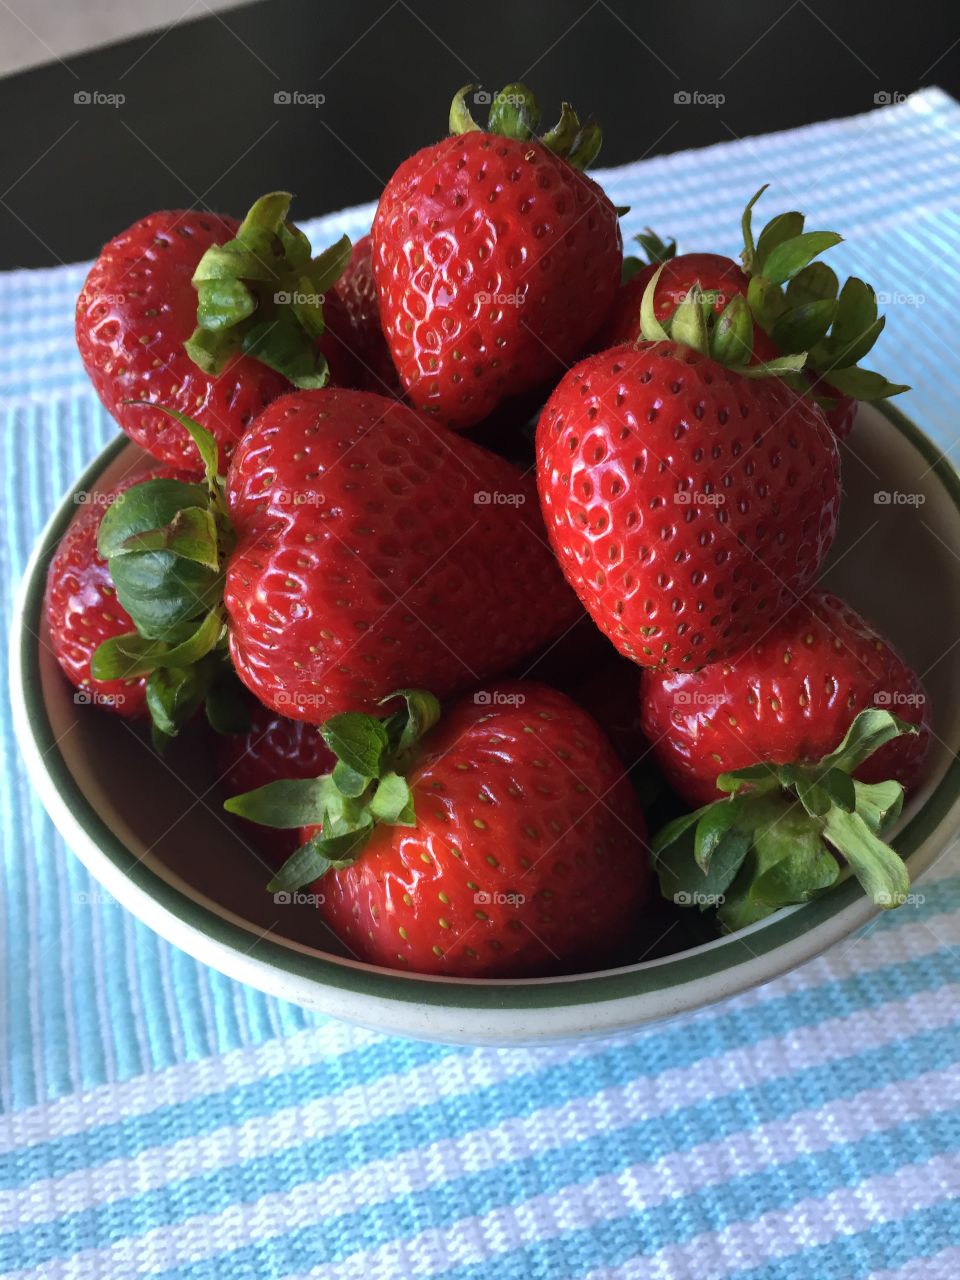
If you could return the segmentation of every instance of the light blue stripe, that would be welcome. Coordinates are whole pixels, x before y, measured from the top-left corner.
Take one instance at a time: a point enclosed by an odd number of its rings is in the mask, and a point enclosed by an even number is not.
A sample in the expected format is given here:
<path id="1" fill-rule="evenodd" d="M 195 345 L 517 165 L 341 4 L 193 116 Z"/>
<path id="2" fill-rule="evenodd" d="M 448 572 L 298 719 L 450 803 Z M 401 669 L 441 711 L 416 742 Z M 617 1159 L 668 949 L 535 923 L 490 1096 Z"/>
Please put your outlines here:
<path id="1" fill-rule="evenodd" d="M 698 1190 L 583 1230 L 563 1233 L 520 1253 L 527 1262 L 540 1255 L 546 1275 L 583 1274 L 588 1267 L 618 1265 L 621 1249 L 651 1253 L 701 1234 L 789 1207 L 805 1198 L 856 1184 L 867 1177 L 893 1172 L 908 1158 L 914 1163 L 960 1150 L 960 1111 L 951 1111 L 876 1134 Z M 660 1142 L 651 1150 L 645 1128 L 614 1134 L 596 1157 L 597 1138 L 451 1182 L 346 1216 L 289 1232 L 280 1238 L 219 1254 L 215 1258 L 157 1273 L 155 1280 L 204 1280 L 210 1276 L 259 1274 L 266 1265 L 292 1270 L 323 1264 L 330 1266 L 352 1254 L 429 1230 L 447 1228 L 466 1215 L 482 1215 L 504 1205 L 518 1203 L 510 1194 L 514 1186 L 542 1196 L 687 1146 L 686 1134 L 678 1137 L 664 1124 Z M 518 1259 L 493 1255 L 482 1262 L 439 1272 L 447 1280 L 487 1280 L 510 1271 Z M 166 1224 L 148 1217 L 135 1219 L 139 1231 Z M 86 1235 L 70 1233 L 70 1249 L 85 1247 Z M 262 1192 L 255 1184 L 241 1189 L 244 1200 Z M 99 1243 L 109 1241 L 110 1223 L 103 1221 Z M 42 1261 L 49 1256 L 41 1247 L 35 1256 Z"/>

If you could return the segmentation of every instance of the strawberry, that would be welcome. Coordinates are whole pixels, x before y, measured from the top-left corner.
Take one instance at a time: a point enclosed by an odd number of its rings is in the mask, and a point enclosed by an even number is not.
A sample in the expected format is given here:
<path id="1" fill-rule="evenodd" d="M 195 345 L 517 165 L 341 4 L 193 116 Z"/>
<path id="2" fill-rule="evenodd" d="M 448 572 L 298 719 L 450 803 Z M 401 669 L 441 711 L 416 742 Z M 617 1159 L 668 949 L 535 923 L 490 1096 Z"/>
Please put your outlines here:
<path id="1" fill-rule="evenodd" d="M 903 719 L 921 727 L 920 734 L 898 738 L 877 751 L 855 774 L 866 783 L 892 777 L 909 790 L 921 775 L 929 741 L 925 695 L 919 679 L 876 631 L 846 603 L 825 591 L 814 590 L 743 653 L 695 672 L 648 672 L 644 674 L 642 728 L 671 787 L 690 804 L 702 805 L 717 798 L 716 777 L 762 762 L 772 764 L 808 763 L 823 757 L 837 745 L 859 712 L 872 707 L 890 707 Z"/>
<path id="2" fill-rule="evenodd" d="M 202 506 L 191 491 L 179 507 L 174 493 L 156 502 L 147 485 L 129 492 L 100 529 L 121 598 L 141 633 L 124 642 L 125 650 L 148 662 L 157 651 L 168 666 L 181 658 L 186 671 L 227 636 L 237 674 L 259 700 L 280 714 L 317 723 L 342 710 L 369 711 L 398 686 L 428 681 L 443 697 L 509 667 L 573 625 L 581 613 L 553 559 L 540 520 L 534 483 L 502 459 L 428 421 L 404 404 L 368 393 L 331 388 L 281 397 L 260 414 L 234 454 L 224 494 L 215 444 L 198 426 L 182 418 L 202 446 L 208 469 L 208 496 Z"/>
<path id="3" fill-rule="evenodd" d="M 796 390 L 813 392 L 838 438 L 843 439 L 853 430 L 859 399 L 875 400 L 908 390 L 856 365 L 870 351 L 885 324 L 878 315 L 876 297 L 871 287 L 853 276 L 841 287 L 836 274 L 815 257 L 841 241 L 839 234 L 825 231 L 805 232 L 802 213 L 782 213 L 770 221 L 754 244 L 751 212 L 766 186 L 749 201 L 743 216 L 743 266 L 724 256 L 711 253 L 692 253 L 676 256 L 651 231 L 640 238 L 652 261 L 623 284 L 595 347 L 638 341 L 641 336 L 641 300 L 658 263 L 665 262 L 655 293 L 653 315 L 664 325 L 696 285 L 719 313 L 737 294 L 747 299 L 753 323 L 749 364 L 772 361 L 783 355 L 806 353 L 804 370 L 789 377 Z"/>
<path id="4" fill-rule="evenodd" d="M 840 496 L 838 448 L 819 408 L 773 376 L 752 376 L 798 367 L 798 356 L 748 370 L 742 363 L 749 351 L 750 319 L 744 301 L 736 295 L 719 317 L 693 292 L 671 320 L 674 341 L 652 316 L 647 340 L 588 357 L 563 377 L 544 409 L 537 426 L 538 484 L 550 539 L 565 574 L 591 616 L 622 653 L 643 666 L 690 670 L 729 656 L 749 643 L 812 585 L 835 534 Z M 657 277 L 648 284 L 646 301 L 652 303 Z"/>
<path id="5" fill-rule="evenodd" d="M 44 606 L 51 648 L 65 674 L 78 691 L 75 701 L 102 706 L 132 720 L 145 715 L 145 677 L 98 680 L 91 674 L 91 663 L 95 650 L 103 642 L 129 632 L 134 624 L 117 598 L 107 562 L 97 551 L 97 536 L 105 511 L 131 486 L 153 478 L 173 476 L 169 470 L 156 469 L 151 472 L 134 474 L 109 492 L 77 495 L 84 500 L 56 549 L 48 570 Z"/>
<path id="6" fill-rule="evenodd" d="M 719 907 L 719 921 L 730 930 L 742 927 L 783 906 L 815 898 L 852 870 L 879 907 L 897 906 L 905 900 L 910 881 L 903 862 L 879 837 L 900 813 L 905 790 L 918 784 L 929 743 L 926 698 L 920 680 L 868 623 L 838 597 L 816 590 L 739 657 L 692 673 L 644 673 L 643 725 L 666 777 L 688 802 L 703 806 L 669 824 L 653 841 L 662 892 L 680 903 Z"/>
<path id="7" fill-rule="evenodd" d="M 291 197 L 279 192 L 257 201 L 242 225 L 231 218 L 195 210 L 154 212 L 106 244 L 88 275 L 76 307 L 76 339 L 81 358 L 101 402 L 124 430 L 149 453 L 173 466 L 197 471 L 197 454 L 188 433 L 169 415 L 141 410 L 127 401 L 146 401 L 191 414 L 215 437 L 226 459 L 247 426 L 268 403 L 295 385 L 318 386 L 326 379 L 326 365 L 313 344 L 323 325 L 320 295 L 348 259 L 349 242 L 344 240 L 314 261 L 304 236 L 284 221 Z"/>
<path id="8" fill-rule="evenodd" d="M 278 715 L 255 702 L 243 732 L 216 734 L 214 744 L 219 789 L 226 796 L 257 789 L 279 779 L 289 778 L 300 779 L 314 777 L 332 769 L 337 761 L 326 745 L 317 726 Z M 279 868 L 299 845 L 295 833 L 243 822 L 243 833 Z"/>
<path id="9" fill-rule="evenodd" d="M 228 802 L 229 811 L 280 826 L 304 825 L 305 842 L 270 887 L 289 891 L 310 883 L 324 919 L 357 958 L 370 963 L 450 976 L 512 978 L 599 968 L 626 960 L 649 889 L 643 813 L 612 747 L 591 717 L 560 693 L 538 684 L 517 682 L 493 687 L 458 701 L 434 728 L 440 707 L 428 693 L 406 693 L 406 709 L 383 721 L 368 716 L 338 715 L 324 724 L 323 736 L 339 758 L 333 773 L 309 782 L 283 782 Z"/>
<path id="10" fill-rule="evenodd" d="M 566 104 L 559 124 L 542 138 L 533 136 L 540 114 L 531 92 L 514 84 L 495 96 L 486 131 L 478 128 L 464 101 L 472 85 L 455 96 L 450 118 L 452 136 L 415 154 L 398 168 L 382 193 L 373 224 L 373 272 L 380 298 L 381 323 L 402 385 L 412 403 L 455 429 L 469 428 L 487 416 L 501 401 L 557 376 L 597 331 L 617 292 L 623 254 L 616 210 L 599 187 L 580 171 L 600 149 L 600 130 L 591 120 L 582 125 Z"/>
<path id="11" fill-rule="evenodd" d="M 399 393 L 399 385 L 389 349 L 380 326 L 379 301 L 372 269 L 372 238 L 367 234 L 354 244 L 351 256 L 342 274 L 324 300 L 325 333 L 320 342 L 331 367 L 331 379 L 335 386 L 351 386 L 384 394 Z"/>

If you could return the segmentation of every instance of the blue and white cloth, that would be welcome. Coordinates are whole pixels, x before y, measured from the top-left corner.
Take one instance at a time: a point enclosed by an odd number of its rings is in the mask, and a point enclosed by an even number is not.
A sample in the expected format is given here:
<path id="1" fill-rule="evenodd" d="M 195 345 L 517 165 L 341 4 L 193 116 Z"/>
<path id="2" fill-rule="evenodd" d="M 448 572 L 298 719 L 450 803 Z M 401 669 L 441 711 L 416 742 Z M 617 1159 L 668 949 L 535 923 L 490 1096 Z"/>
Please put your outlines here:
<path id="1" fill-rule="evenodd" d="M 426 1276 L 465 1280 L 655 1277 L 659 1280 L 951 1280 L 960 1274 L 960 858 L 949 850 L 923 886 L 923 903 L 893 912 L 826 956 L 754 993 L 622 1040 L 540 1050 L 463 1049 L 396 1040 L 314 1016 L 231 982 L 162 942 L 106 897 L 56 835 L 21 770 L 6 704 L 0 717 L 0 920 L 0 1271 L 4 1276 L 202 1279 L 316 1276 L 373 1280 Z M 802 206 L 812 227 L 839 227 L 847 237 L 831 261 L 880 287 L 889 319 L 876 357 L 885 374 L 914 386 L 903 408 L 956 458 L 960 381 L 954 323 L 960 287 L 960 106 L 935 89 L 850 120 L 646 161 L 600 175 L 615 202 L 632 206 L 626 227 L 676 235 L 682 247 L 736 251 L 739 210 L 762 181 L 773 182 L 758 215 Z M 72 311 L 84 266 L 0 275 L 0 601 L 9 620 L 15 584 L 45 518 L 79 471 L 116 430 L 91 393 L 72 342 Z M 309 229 L 318 243 L 367 229 L 369 207 L 316 221 Z"/>

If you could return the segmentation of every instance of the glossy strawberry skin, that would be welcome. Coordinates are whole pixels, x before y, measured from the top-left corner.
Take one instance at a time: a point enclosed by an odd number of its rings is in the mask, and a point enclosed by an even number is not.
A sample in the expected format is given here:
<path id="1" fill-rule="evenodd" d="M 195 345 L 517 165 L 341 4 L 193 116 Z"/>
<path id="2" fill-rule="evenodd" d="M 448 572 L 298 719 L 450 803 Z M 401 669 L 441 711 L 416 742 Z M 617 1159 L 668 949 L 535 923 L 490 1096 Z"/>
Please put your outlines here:
<path id="1" fill-rule="evenodd" d="M 49 565 L 44 605 L 51 646 L 61 668 L 86 701 L 132 720 L 145 715 L 145 679 L 104 681 L 92 680 L 89 663 L 97 647 L 105 640 L 134 631 L 133 622 L 118 601 L 107 563 L 97 553 L 97 537 L 102 517 L 114 499 L 132 485 L 154 477 L 189 478 L 168 469 L 157 468 L 147 471 L 139 470 L 110 492 L 85 495 L 91 500 L 80 505 Z"/>
<path id="2" fill-rule="evenodd" d="M 92 267 L 77 302 L 76 339 L 83 364 L 104 407 L 139 445 L 158 459 L 195 474 L 200 470 L 196 450 L 184 428 L 164 414 L 124 404 L 128 400 L 151 400 L 191 416 L 215 436 L 225 459 L 249 424 L 264 406 L 291 387 L 286 378 L 247 356 L 234 357 L 217 377 L 206 374 L 191 361 L 182 346 L 196 328 L 197 294 L 190 281 L 201 256 L 210 246 L 224 243 L 235 235 L 239 225 L 234 219 L 197 211 L 164 211 L 148 215 L 106 245 Z"/>
<path id="3" fill-rule="evenodd" d="M 212 734 L 219 787 L 225 798 L 241 794 L 282 779 L 302 779 L 316 777 L 331 771 L 337 761 L 324 742 L 318 726 L 279 715 L 258 703 L 252 707 L 248 731 L 241 734 Z M 296 850 L 299 842 L 295 831 L 274 828 L 236 819 L 248 842 L 266 855 L 276 869 Z"/>
<path id="4" fill-rule="evenodd" d="M 836 442 L 817 406 L 793 393 L 779 378 L 747 379 L 686 347 L 666 342 L 616 348 L 584 360 L 567 374 L 547 403 L 537 427 L 538 485 L 548 533 L 563 570 L 592 618 L 622 653 L 643 666 L 692 670 L 744 648 L 812 585 L 835 534 L 840 500 L 839 461 Z"/>
<path id="5" fill-rule="evenodd" d="M 231 649 L 238 674 L 258 698 L 279 713 L 317 723 L 340 711 L 357 710 L 383 714 L 378 702 L 399 688 L 423 686 L 441 698 L 504 670 L 561 633 L 581 614 L 553 559 L 543 529 L 533 483 L 500 458 L 430 422 L 400 402 L 364 392 L 326 389 L 290 395 L 269 406 L 238 447 L 228 478 L 228 499 L 238 541 L 228 569 L 225 599 L 231 622 Z"/>
<path id="6" fill-rule="evenodd" d="M 698 284 L 703 291 L 715 293 L 714 310 L 719 315 L 735 296 L 747 296 L 749 278 L 733 260 L 724 256 L 710 253 L 691 253 L 678 256 L 664 264 L 654 296 L 654 313 L 659 322 L 667 321 L 687 296 L 691 288 Z M 642 340 L 640 310 L 646 287 L 660 265 L 655 263 L 645 267 L 621 287 L 594 347 L 599 350 Z M 753 337 L 753 350 L 749 363 L 772 359 L 781 354 L 768 335 L 755 323 Z"/>
<path id="7" fill-rule="evenodd" d="M 816 761 L 837 747 L 858 712 L 875 705 L 924 728 L 919 736 L 904 736 L 882 746 L 855 774 L 863 782 L 897 779 L 908 789 L 919 782 L 929 744 L 928 703 L 920 680 L 870 624 L 836 596 L 816 589 L 746 652 L 725 663 L 714 664 L 696 673 L 644 673 L 642 724 L 660 766 L 675 791 L 694 807 L 719 798 L 714 783 L 719 773 L 765 762 L 780 764 Z"/>
<path id="8" fill-rule="evenodd" d="M 559 692 L 531 683 L 508 683 L 485 691 L 486 704 L 469 695 L 452 707 L 424 743 L 424 753 L 410 775 L 418 821 L 415 828 L 378 827 L 356 863 L 313 884 L 324 919 L 357 958 L 377 965 L 461 977 L 506 978 L 595 969 L 626 960 L 640 911 L 650 893 L 644 815 L 614 751 L 592 718 Z"/>
<path id="9" fill-rule="evenodd" d="M 654 300 L 655 315 L 662 323 L 670 317 L 695 284 L 716 294 L 714 309 L 719 314 L 735 295 L 747 296 L 749 278 L 732 259 L 709 253 L 683 254 L 667 262 L 659 279 Z M 633 343 L 642 340 L 640 310 L 644 292 L 659 264 L 649 264 L 623 285 L 598 337 L 591 346 L 598 351 L 628 342 Z M 837 403 L 822 412 L 838 439 L 843 440 L 851 434 L 860 403 L 849 396 L 842 396 L 826 384 L 817 384 L 817 390 Z M 771 361 L 782 354 L 774 342 L 758 325 L 754 324 L 752 353 L 748 364 Z"/>
<path id="10" fill-rule="evenodd" d="M 327 331 L 321 340 L 321 346 L 330 363 L 333 384 L 384 394 L 399 393 L 399 384 L 390 353 L 380 325 L 379 301 L 372 269 L 372 237 L 368 234 L 354 244 L 349 262 L 323 303 Z M 343 369 L 344 353 L 349 353 L 349 366 Z"/>
<path id="11" fill-rule="evenodd" d="M 459 430 L 481 421 L 503 400 L 555 376 L 584 348 L 609 310 L 619 286 L 622 248 L 616 210 L 595 183 L 535 141 L 524 142 L 472 131 L 421 150 L 399 167 L 382 194 L 373 225 L 373 270 L 379 295 L 382 326 L 402 385 L 413 404 Z"/>

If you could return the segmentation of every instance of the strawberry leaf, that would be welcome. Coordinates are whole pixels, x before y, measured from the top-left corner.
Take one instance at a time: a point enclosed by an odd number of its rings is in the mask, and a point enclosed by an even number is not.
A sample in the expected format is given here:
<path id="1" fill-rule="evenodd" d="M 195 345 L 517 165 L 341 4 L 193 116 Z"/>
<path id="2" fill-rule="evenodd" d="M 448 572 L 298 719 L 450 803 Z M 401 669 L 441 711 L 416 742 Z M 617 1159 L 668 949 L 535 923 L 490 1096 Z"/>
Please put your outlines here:
<path id="1" fill-rule="evenodd" d="M 776 285 L 783 284 L 805 267 L 819 254 L 841 242 L 843 238 L 834 232 L 822 231 L 803 233 L 776 245 L 763 262 L 761 267 L 762 275 Z"/>
<path id="2" fill-rule="evenodd" d="M 852 774 L 869 756 L 886 743 L 903 734 L 914 735 L 920 732 L 918 726 L 900 719 L 889 712 L 878 708 L 868 708 L 857 715 L 838 747 L 819 762 L 818 768 L 822 771 L 836 769 Z"/>
<path id="3" fill-rule="evenodd" d="M 405 779 L 395 772 L 387 772 L 379 782 L 370 803 L 370 812 L 375 821 L 398 825 L 411 826 L 415 825 L 410 788 Z"/>
<path id="4" fill-rule="evenodd" d="M 788 240 L 796 238 L 803 232 L 805 221 L 803 214 L 793 211 L 777 215 L 766 224 L 757 242 L 756 251 L 757 270 L 764 275 L 763 264 L 773 249 Z"/>
<path id="5" fill-rule="evenodd" d="M 328 774 L 314 779 L 281 779 L 225 801 L 224 808 L 229 812 L 259 824 L 285 829 L 314 825 L 323 822 L 331 792 L 337 790 Z"/>
<path id="6" fill-rule="evenodd" d="M 902 904 L 909 890 L 909 877 L 905 864 L 895 851 L 878 838 L 864 818 L 858 813 L 848 813 L 835 806 L 828 813 L 824 828 L 824 836 L 846 860 L 866 892 L 878 906 L 888 908 Z"/>
<path id="7" fill-rule="evenodd" d="M 325 722 L 321 729 L 321 734 L 328 747 L 348 768 L 369 779 L 380 777 L 384 758 L 389 746 L 387 731 L 381 721 L 372 716 L 353 712 L 346 712 L 332 717 Z"/>
<path id="8" fill-rule="evenodd" d="M 904 788 L 900 783 L 890 780 L 874 784 L 867 784 L 854 780 L 853 784 L 856 797 L 855 809 L 875 834 L 880 834 L 883 830 L 894 822 L 901 812 L 904 798 Z"/>

